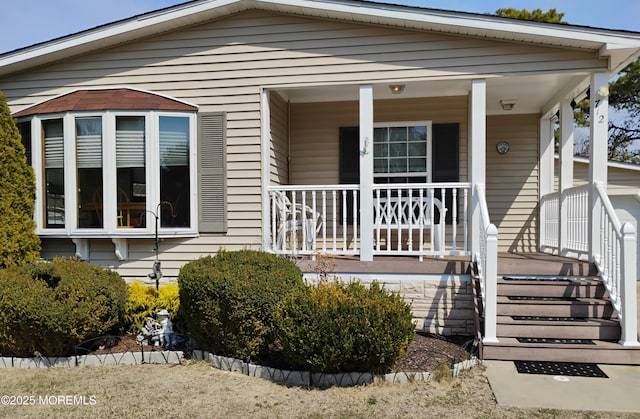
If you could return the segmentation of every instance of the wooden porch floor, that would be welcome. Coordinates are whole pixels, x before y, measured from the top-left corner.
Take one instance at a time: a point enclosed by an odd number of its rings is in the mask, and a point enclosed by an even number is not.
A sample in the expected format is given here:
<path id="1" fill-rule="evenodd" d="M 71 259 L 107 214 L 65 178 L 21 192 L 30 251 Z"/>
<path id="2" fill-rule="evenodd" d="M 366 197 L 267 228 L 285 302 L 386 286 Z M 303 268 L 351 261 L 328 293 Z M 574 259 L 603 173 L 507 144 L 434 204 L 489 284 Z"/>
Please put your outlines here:
<path id="1" fill-rule="evenodd" d="M 367 262 L 360 261 L 357 256 L 340 256 L 336 257 L 329 257 L 324 260 L 298 259 L 297 263 L 304 273 L 316 273 L 324 261 L 330 269 L 325 270 L 329 273 L 339 274 L 346 273 L 355 274 L 359 273 L 400 274 L 470 274 L 472 265 L 469 257 L 447 257 L 439 259 L 426 256 L 422 262 L 416 257 L 398 256 L 376 256 L 373 261 Z M 498 258 L 498 274 L 505 274 L 571 275 L 594 275 L 593 266 L 587 262 L 541 253 L 499 253 Z"/>

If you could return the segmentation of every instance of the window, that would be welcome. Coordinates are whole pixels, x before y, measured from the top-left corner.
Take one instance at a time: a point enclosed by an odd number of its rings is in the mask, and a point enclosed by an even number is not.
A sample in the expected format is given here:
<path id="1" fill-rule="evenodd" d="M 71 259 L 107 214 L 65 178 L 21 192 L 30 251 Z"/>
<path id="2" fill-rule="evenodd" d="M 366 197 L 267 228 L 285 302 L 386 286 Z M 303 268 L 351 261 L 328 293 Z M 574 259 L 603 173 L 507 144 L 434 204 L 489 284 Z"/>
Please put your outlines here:
<path id="1" fill-rule="evenodd" d="M 83 118 L 76 118 L 75 123 L 76 136 L 75 141 L 76 149 L 77 186 L 79 207 L 78 216 L 78 228 L 103 228 L 103 183 L 102 124 L 102 117 L 85 117 Z"/>
<path id="2" fill-rule="evenodd" d="M 160 200 L 170 204 L 161 206 L 161 227 L 186 227 L 189 223 L 190 204 L 189 200 L 190 190 L 189 175 L 190 171 L 189 158 L 189 120 L 183 117 L 161 116 L 159 133 L 160 183 Z"/>
<path id="3" fill-rule="evenodd" d="M 24 145 L 27 162 L 28 165 L 32 165 L 32 156 L 31 147 L 32 147 L 31 143 L 32 139 L 31 132 L 31 121 L 29 120 L 27 121 L 21 122 L 17 124 L 19 132 L 21 136 L 22 143 L 23 147 Z"/>
<path id="4" fill-rule="evenodd" d="M 31 139 L 42 140 L 41 145 L 27 149 L 29 159 L 33 158 L 37 180 L 37 199 L 41 204 L 35 216 L 39 234 L 47 236 L 102 237 L 109 236 L 153 235 L 155 227 L 154 214 L 158 211 L 160 233 L 175 235 L 191 235 L 197 232 L 197 218 L 195 196 L 197 185 L 194 150 L 196 126 L 196 112 L 181 112 L 137 111 L 125 112 L 105 110 L 100 112 L 67 112 L 62 114 L 42 116 L 36 114 L 18 122 L 25 143 L 31 146 Z"/>
<path id="5" fill-rule="evenodd" d="M 42 126 L 44 146 L 44 187 L 45 223 L 47 228 L 65 228 L 65 198 L 64 159 L 64 150 L 63 119 L 51 119 L 42 122 Z"/>
<path id="6" fill-rule="evenodd" d="M 401 123 L 377 124 L 374 130 L 374 179 L 376 183 L 398 183 L 429 182 L 431 177 L 430 168 L 431 126 L 430 122 L 403 122 Z"/>
<path id="7" fill-rule="evenodd" d="M 116 116 L 116 132 L 115 136 L 116 148 L 117 190 L 117 214 L 118 228 L 146 228 L 146 195 L 145 144 L 145 116 Z"/>

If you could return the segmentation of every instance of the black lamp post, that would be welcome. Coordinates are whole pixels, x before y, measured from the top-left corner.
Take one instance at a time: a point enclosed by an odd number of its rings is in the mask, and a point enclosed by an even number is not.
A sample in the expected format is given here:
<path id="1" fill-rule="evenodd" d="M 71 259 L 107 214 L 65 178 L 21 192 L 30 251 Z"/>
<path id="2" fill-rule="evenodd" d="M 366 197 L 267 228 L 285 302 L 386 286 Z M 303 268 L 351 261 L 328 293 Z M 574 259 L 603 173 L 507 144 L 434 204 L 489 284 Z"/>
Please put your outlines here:
<path id="1" fill-rule="evenodd" d="M 158 236 L 158 226 L 160 214 L 160 207 L 163 205 L 167 205 L 171 208 L 171 212 L 173 215 L 174 211 L 173 205 L 167 201 L 161 201 L 157 206 L 155 212 L 148 210 L 146 211 L 152 214 L 155 218 L 155 244 L 154 248 L 155 254 L 155 260 L 153 264 L 152 272 L 147 276 L 151 279 L 154 279 L 156 283 L 156 290 L 160 289 L 159 288 L 159 282 L 162 276 L 161 268 L 161 264 L 159 260 L 159 244 L 160 240 Z"/>

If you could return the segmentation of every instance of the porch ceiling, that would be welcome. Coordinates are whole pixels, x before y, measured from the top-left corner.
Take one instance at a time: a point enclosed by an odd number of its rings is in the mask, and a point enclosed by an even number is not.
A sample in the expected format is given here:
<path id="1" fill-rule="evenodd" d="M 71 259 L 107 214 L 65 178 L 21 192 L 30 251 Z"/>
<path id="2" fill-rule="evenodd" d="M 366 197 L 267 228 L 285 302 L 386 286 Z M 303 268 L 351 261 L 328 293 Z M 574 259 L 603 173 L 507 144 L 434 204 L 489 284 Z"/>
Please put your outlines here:
<path id="1" fill-rule="evenodd" d="M 487 114 L 491 115 L 531 113 L 542 113 L 546 105 L 560 92 L 571 90 L 576 94 L 586 87 L 585 83 L 589 75 L 585 74 L 577 77 L 573 74 L 554 74 L 550 75 L 534 75 L 528 76 L 487 78 Z M 468 95 L 471 88 L 471 80 L 459 79 L 455 80 L 419 81 L 401 81 L 380 83 L 374 84 L 374 99 L 389 99 L 427 97 L 458 96 Z M 342 101 L 358 100 L 359 94 L 359 85 L 335 85 L 333 86 L 285 88 L 278 90 L 284 97 L 294 103 Z M 516 103 L 512 111 L 504 111 L 500 104 L 500 99 L 517 99 Z M 404 84 L 406 89 L 400 94 L 392 94 L 389 88 L 390 84 Z"/>

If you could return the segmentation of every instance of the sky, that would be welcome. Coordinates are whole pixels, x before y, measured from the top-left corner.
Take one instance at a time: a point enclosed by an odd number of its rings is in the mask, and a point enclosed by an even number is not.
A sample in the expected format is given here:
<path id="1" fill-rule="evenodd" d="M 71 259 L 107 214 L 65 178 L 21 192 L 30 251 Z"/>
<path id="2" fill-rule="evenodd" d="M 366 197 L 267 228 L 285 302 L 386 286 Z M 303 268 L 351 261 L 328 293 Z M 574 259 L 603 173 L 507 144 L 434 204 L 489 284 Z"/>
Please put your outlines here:
<path id="1" fill-rule="evenodd" d="M 29 46 L 136 15 L 182 3 L 185 0 L 20 0 L 11 2 L 4 6 L 0 18 L 0 54 Z M 388 3 L 476 13 L 494 13 L 498 8 L 539 9 L 546 11 L 554 7 L 559 12 L 564 13 L 564 21 L 572 24 L 589 26 L 601 28 L 626 30 L 640 32 L 640 2 L 636 0 L 490 0 L 387 0 L 383 3 Z"/>

